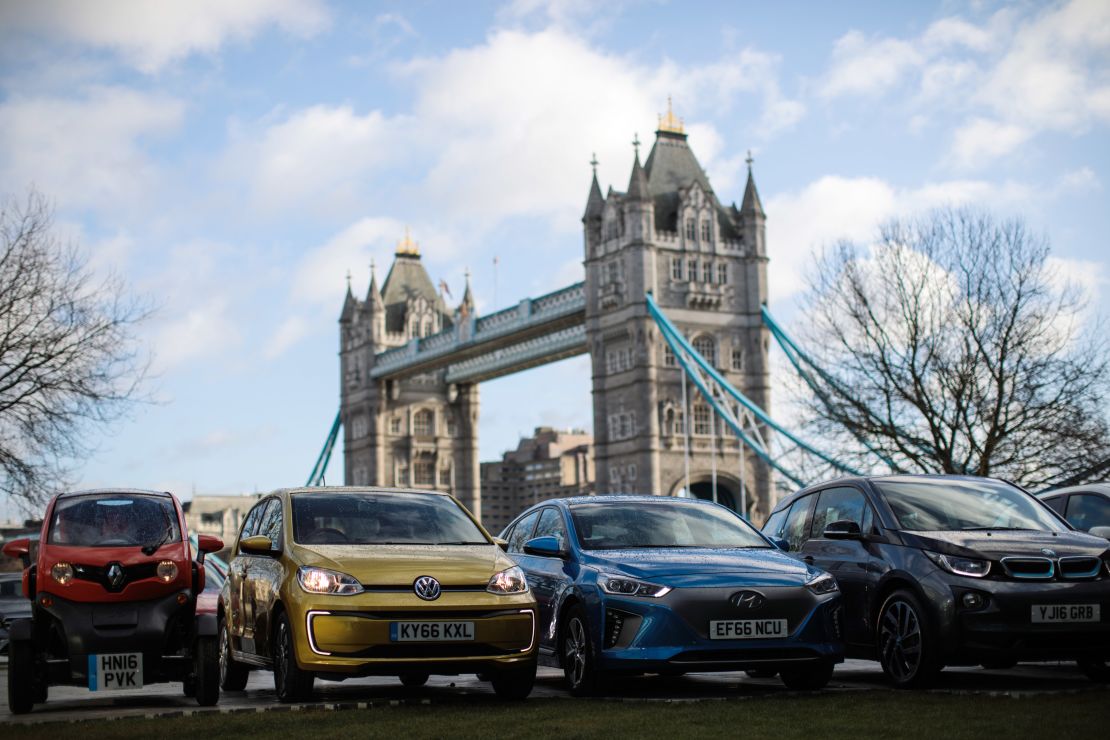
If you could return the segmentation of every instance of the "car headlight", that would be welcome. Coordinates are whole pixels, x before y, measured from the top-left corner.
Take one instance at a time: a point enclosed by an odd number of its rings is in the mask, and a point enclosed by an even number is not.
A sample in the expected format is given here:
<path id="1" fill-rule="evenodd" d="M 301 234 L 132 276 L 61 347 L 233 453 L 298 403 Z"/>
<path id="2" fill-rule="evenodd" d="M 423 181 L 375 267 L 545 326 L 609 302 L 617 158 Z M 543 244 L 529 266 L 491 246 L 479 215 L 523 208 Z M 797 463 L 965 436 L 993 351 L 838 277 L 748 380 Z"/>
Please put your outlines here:
<path id="1" fill-rule="evenodd" d="M 496 594 L 508 594 L 523 593 L 529 590 L 524 571 L 518 566 L 514 566 L 493 575 L 488 582 L 487 591 Z"/>
<path id="2" fill-rule="evenodd" d="M 598 577 L 598 584 L 605 593 L 616 595 L 635 596 L 657 598 L 663 596 L 671 591 L 671 587 L 641 581 L 621 576 L 601 573 Z"/>
<path id="3" fill-rule="evenodd" d="M 73 578 L 74 574 L 74 570 L 72 566 L 65 562 L 58 562 L 51 569 L 51 576 L 56 582 L 62 585 L 68 584 Z"/>
<path id="4" fill-rule="evenodd" d="M 323 568 L 308 566 L 301 566 L 297 572 L 298 582 L 303 590 L 309 593 L 340 595 L 351 595 L 361 593 L 363 588 L 360 582 L 351 575 Z"/>
<path id="5" fill-rule="evenodd" d="M 940 568 L 952 574 L 977 578 L 982 578 L 988 574 L 991 564 L 989 560 L 974 559 L 943 554 L 930 551 L 924 551 L 926 555 Z"/>
<path id="6" fill-rule="evenodd" d="M 822 595 L 832 593 L 839 590 L 838 585 L 834 577 L 828 573 L 815 574 L 804 584 L 813 594 Z"/>
<path id="7" fill-rule="evenodd" d="M 164 582 L 168 583 L 176 579 L 178 573 L 178 569 L 174 561 L 164 560 L 158 563 L 156 570 L 157 577 Z"/>

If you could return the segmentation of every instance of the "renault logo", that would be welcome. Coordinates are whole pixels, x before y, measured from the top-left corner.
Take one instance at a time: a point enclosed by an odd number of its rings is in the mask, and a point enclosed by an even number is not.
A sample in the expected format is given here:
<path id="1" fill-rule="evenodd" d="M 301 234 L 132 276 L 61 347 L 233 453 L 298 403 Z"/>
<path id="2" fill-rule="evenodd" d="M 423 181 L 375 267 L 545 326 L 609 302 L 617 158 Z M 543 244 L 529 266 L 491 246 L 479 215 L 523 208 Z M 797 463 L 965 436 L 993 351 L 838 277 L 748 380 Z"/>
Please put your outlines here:
<path id="1" fill-rule="evenodd" d="M 414 583 L 414 591 L 417 596 L 424 600 L 431 601 L 435 600 L 440 596 L 441 590 L 440 583 L 434 578 L 430 576 L 421 576 L 416 579 Z"/>
<path id="2" fill-rule="evenodd" d="M 729 600 L 733 605 L 742 609 L 753 610 L 761 608 L 765 602 L 765 597 L 760 593 L 753 591 L 741 591 L 732 595 Z"/>
<path id="3" fill-rule="evenodd" d="M 112 563 L 108 568 L 106 574 L 109 582 L 113 588 L 119 588 L 124 579 L 124 571 L 122 567 L 119 563 Z"/>

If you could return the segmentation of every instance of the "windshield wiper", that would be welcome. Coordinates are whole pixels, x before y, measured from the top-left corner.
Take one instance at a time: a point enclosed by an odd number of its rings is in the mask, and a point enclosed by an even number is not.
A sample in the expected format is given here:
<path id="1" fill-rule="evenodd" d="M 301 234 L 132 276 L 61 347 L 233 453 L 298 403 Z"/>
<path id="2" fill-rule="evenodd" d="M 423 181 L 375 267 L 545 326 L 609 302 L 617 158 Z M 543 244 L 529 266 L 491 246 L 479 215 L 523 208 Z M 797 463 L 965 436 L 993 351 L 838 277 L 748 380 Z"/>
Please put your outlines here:
<path id="1" fill-rule="evenodd" d="M 166 527 L 166 528 L 161 538 L 155 543 L 145 545 L 141 548 L 141 552 L 145 555 L 150 556 L 160 548 L 164 544 L 168 541 L 173 532 L 173 526 L 164 507 L 161 509 Z"/>
<path id="2" fill-rule="evenodd" d="M 1027 527 L 1016 527 L 994 526 L 985 526 L 981 527 L 970 527 L 964 528 L 958 531 L 1043 531 Z"/>

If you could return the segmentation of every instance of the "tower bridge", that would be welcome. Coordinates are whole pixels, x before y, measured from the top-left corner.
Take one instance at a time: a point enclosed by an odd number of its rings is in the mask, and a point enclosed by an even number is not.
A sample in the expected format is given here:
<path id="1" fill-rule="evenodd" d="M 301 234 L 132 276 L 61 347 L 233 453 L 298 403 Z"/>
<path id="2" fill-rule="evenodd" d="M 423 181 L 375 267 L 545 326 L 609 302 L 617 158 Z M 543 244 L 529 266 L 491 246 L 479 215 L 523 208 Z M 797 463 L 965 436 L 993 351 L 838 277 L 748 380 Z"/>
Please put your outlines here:
<path id="1" fill-rule="evenodd" d="M 661 119 L 650 154 L 642 165 L 637 140 L 628 187 L 602 193 L 595 166 L 582 221 L 585 281 L 481 317 L 475 314 L 469 279 L 460 304 L 450 308 L 436 291 L 421 262 L 418 246 L 406 236 L 380 289 L 374 274 L 365 298 L 354 297 L 349 287 L 340 320 L 341 405 L 333 435 L 343 429 L 345 481 L 349 484 L 447 488 L 481 517 L 478 450 L 479 383 L 586 352 L 591 357 L 596 483 L 598 492 L 645 492 L 712 497 L 736 509 L 746 500 L 749 516 L 765 514 L 772 503 L 771 468 L 718 421 L 719 406 L 689 385 L 686 357 L 676 358 L 673 340 L 664 338 L 648 304 L 666 313 L 669 323 L 724 381 L 765 412 L 770 412 L 769 332 L 760 315 L 767 298 L 765 217 L 748 160 L 748 176 L 740 206 L 722 204 L 690 147 L 682 123 L 670 110 Z M 767 425 L 755 419 L 756 436 Z"/>

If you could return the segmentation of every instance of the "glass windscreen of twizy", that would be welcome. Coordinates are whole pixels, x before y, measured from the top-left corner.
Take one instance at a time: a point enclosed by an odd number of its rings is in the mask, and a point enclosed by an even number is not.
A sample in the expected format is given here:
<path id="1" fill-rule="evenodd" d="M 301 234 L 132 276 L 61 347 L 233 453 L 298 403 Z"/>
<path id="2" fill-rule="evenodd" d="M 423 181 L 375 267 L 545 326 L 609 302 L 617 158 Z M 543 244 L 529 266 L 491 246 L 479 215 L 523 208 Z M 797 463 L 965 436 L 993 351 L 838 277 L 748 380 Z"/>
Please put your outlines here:
<path id="1" fill-rule="evenodd" d="M 314 545 L 487 545 L 489 541 L 474 523 L 450 497 L 432 494 L 347 493 L 340 494 L 309 493 L 292 496 L 292 507 L 295 541 L 300 544 Z"/>
<path id="2" fill-rule="evenodd" d="M 181 537 L 174 505 L 170 498 L 136 494 L 111 493 L 63 498 L 56 503 L 48 537 L 48 544 L 87 547 L 124 547 L 179 542 Z"/>

